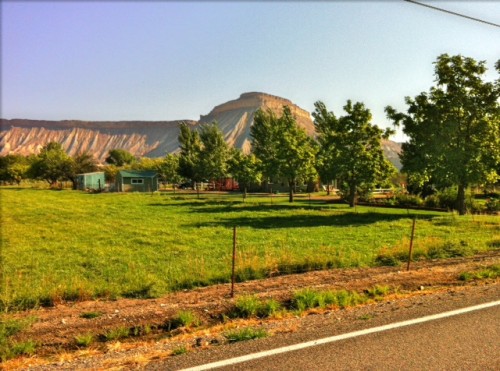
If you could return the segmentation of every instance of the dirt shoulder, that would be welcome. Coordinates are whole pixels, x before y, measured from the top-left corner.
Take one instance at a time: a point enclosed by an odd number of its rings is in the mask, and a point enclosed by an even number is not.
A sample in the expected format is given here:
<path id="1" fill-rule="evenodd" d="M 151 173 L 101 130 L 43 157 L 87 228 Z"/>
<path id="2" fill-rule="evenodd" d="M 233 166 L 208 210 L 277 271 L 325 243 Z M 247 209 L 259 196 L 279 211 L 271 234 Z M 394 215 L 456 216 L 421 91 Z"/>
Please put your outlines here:
<path id="1" fill-rule="evenodd" d="M 491 252 L 480 256 L 413 263 L 409 272 L 405 267 L 388 267 L 349 269 L 339 269 L 276 277 L 236 284 L 234 298 L 230 297 L 230 284 L 219 285 L 171 294 L 162 298 L 145 300 L 125 299 L 114 301 L 90 301 L 64 304 L 51 308 L 43 308 L 9 315 L 9 318 L 21 319 L 31 317 L 36 319 L 32 326 L 16 336 L 15 341 L 34 340 L 38 345 L 36 355 L 7 361 L 2 367 L 9 369 L 33 367 L 50 368 L 98 368 L 119 367 L 134 358 L 137 367 L 152 360 L 170 356 L 173 350 L 183 347 L 187 349 L 193 346 L 212 347 L 225 341 L 221 333 L 232 326 L 253 325 L 263 325 L 263 320 L 245 320 L 244 324 L 233 321 L 220 321 L 231 308 L 238 297 L 249 294 L 284 302 L 290 299 L 295 291 L 305 288 L 320 290 L 335 290 L 342 289 L 363 291 L 378 285 L 388 286 L 395 289 L 388 300 L 394 301 L 414 295 L 447 289 L 482 284 L 475 281 L 467 283 L 459 279 L 460 273 L 479 270 L 485 267 L 500 263 L 500 252 Z M 165 331 L 164 325 L 182 310 L 194 312 L 202 321 L 202 326 L 195 330 L 178 329 L 170 332 Z M 104 341 L 103 336 L 113 329 L 137 329 L 137 336 L 131 336 L 119 341 Z M 91 333 L 97 340 L 89 348 L 77 347 L 75 337 Z M 287 328 L 287 316 L 266 320 L 273 329 Z M 90 313 L 99 313 L 96 318 L 85 319 L 81 316 Z M 497 280 L 487 280 L 487 284 L 499 284 Z M 127 361 L 119 361 L 128 353 Z"/>

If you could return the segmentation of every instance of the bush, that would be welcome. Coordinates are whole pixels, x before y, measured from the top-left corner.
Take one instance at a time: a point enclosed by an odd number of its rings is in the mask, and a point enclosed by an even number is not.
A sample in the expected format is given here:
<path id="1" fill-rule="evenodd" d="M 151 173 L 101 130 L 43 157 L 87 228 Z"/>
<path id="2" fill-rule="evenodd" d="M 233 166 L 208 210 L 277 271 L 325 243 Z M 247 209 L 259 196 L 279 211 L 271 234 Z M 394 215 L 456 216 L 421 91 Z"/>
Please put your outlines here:
<path id="1" fill-rule="evenodd" d="M 405 193 L 396 193 L 393 199 L 396 206 L 405 207 L 415 207 L 422 206 L 423 204 L 423 200 L 418 196 Z"/>
<path id="2" fill-rule="evenodd" d="M 438 196 L 434 194 L 432 195 L 430 195 L 425 198 L 424 203 L 425 206 L 431 208 L 440 208 L 440 201 Z"/>
<path id="3" fill-rule="evenodd" d="M 500 199 L 494 198 L 488 198 L 485 205 L 487 211 L 491 213 L 493 213 L 500 212 Z"/>

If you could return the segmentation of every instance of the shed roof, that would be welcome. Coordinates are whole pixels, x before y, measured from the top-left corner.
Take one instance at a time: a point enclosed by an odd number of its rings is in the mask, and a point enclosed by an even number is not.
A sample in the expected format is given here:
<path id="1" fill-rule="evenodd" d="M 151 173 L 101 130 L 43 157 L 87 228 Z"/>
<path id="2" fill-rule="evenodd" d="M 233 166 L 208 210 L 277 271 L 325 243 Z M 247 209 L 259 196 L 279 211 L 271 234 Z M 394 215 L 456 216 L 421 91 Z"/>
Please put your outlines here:
<path id="1" fill-rule="evenodd" d="M 88 173 L 81 173 L 77 174 L 77 176 L 86 175 L 94 175 L 98 174 L 100 175 L 105 173 L 103 172 L 92 172 Z"/>
<path id="2" fill-rule="evenodd" d="M 153 178 L 153 177 L 157 176 L 157 172 L 153 171 L 146 171 L 126 170 L 120 170 L 119 172 L 121 176 L 121 177 L 126 178 L 138 177 L 149 178 Z"/>

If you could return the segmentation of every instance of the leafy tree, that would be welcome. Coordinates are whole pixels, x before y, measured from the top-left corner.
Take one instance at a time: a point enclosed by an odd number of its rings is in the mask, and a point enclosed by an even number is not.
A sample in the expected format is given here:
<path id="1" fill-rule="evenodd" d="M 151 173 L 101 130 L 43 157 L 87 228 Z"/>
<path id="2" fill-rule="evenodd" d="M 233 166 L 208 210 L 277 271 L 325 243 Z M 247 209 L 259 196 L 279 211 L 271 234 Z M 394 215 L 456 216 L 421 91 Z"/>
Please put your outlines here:
<path id="1" fill-rule="evenodd" d="M 198 164 L 202 145 L 199 133 L 191 128 L 187 123 L 181 123 L 180 128 L 179 140 L 180 144 L 179 173 L 182 177 L 196 182 L 202 179 L 199 173 L 199 168 Z"/>
<path id="2" fill-rule="evenodd" d="M 161 159 L 157 164 L 155 169 L 163 180 L 172 184 L 175 191 L 176 185 L 180 182 L 182 178 L 179 173 L 179 163 L 180 157 L 176 154 L 167 154 L 165 158 Z"/>
<path id="3" fill-rule="evenodd" d="M 259 110 L 255 113 L 253 126 L 251 127 L 252 151 L 255 155 L 262 163 L 263 174 L 270 179 L 283 178 L 287 179 L 289 187 L 289 201 L 293 203 L 293 195 L 296 184 L 300 181 L 308 180 L 314 177 L 315 173 L 314 164 L 316 149 L 315 143 L 297 123 L 296 120 L 288 106 L 284 106 L 282 115 L 278 118 L 273 111 L 269 110 L 266 112 Z"/>
<path id="4" fill-rule="evenodd" d="M 105 160 L 107 164 L 114 165 L 120 167 L 131 164 L 135 162 L 136 162 L 136 158 L 129 152 L 123 149 L 113 149 L 108 152 L 108 155 Z"/>
<path id="5" fill-rule="evenodd" d="M 46 180 L 53 188 L 57 182 L 69 179 L 69 175 L 71 174 L 73 167 L 73 161 L 65 152 L 60 143 L 54 142 L 50 142 L 42 148 L 40 152 L 30 167 L 29 172 L 32 178 Z"/>
<path id="6" fill-rule="evenodd" d="M 436 86 L 432 87 L 428 93 L 423 92 L 414 98 L 406 97 L 407 113 L 398 112 L 390 106 L 386 107 L 387 116 L 397 125 L 402 125 L 404 133 L 409 137 L 409 141 L 403 144 L 401 158 L 404 171 L 408 173 L 409 180 L 421 184 L 432 180 L 439 190 L 452 186 L 458 187 L 456 205 L 460 214 L 464 214 L 466 210 L 465 193 L 468 186 L 495 182 L 499 179 L 500 155 L 500 79 L 493 83 L 482 81 L 486 70 L 485 62 L 478 62 L 473 59 L 459 55 L 453 56 L 442 54 L 436 59 L 435 67 Z M 500 59 L 496 64 L 496 69 L 500 74 Z"/>
<path id="7" fill-rule="evenodd" d="M 70 171 L 68 174 L 68 178 L 72 183 L 73 190 L 77 188 L 77 174 L 89 173 L 94 172 L 98 170 L 98 166 L 97 161 L 92 154 L 86 151 L 75 155 L 72 159 L 72 166 Z"/>
<path id="8" fill-rule="evenodd" d="M 359 102 L 353 104 L 349 99 L 343 108 L 347 115 L 337 118 L 333 112 L 328 111 L 324 103 L 320 101 L 315 103 L 314 120 L 320 146 L 319 155 L 319 171 L 328 181 L 336 178 L 339 182 L 339 187 L 343 193 L 347 195 L 347 199 L 351 208 L 355 205 L 357 196 L 361 192 L 365 192 L 373 187 L 377 183 L 387 181 L 396 171 L 393 165 L 385 158 L 381 145 L 381 138 L 388 138 L 392 131 L 388 129 L 385 132 L 371 123 L 372 117 L 369 109 L 365 108 L 364 104 Z"/>
<path id="9" fill-rule="evenodd" d="M 29 159 L 23 156 L 14 154 L 10 154 L 5 156 L 0 156 L 0 181 L 11 183 L 16 183 L 19 185 L 21 181 L 27 177 L 29 166 Z"/>
<path id="10" fill-rule="evenodd" d="M 229 149 L 223 135 L 216 122 L 212 122 L 214 123 L 202 125 L 200 129 L 200 137 L 202 144 L 201 149 L 199 153 L 198 172 L 204 178 L 211 180 L 223 179 L 227 174 L 227 163 L 229 155 Z"/>
<path id="11" fill-rule="evenodd" d="M 252 184 L 260 183 L 262 180 L 262 174 L 260 170 L 261 166 L 261 163 L 254 154 L 245 154 L 239 149 L 232 148 L 229 163 L 229 170 L 233 178 L 237 180 L 241 189 L 243 189 L 244 198 L 246 198 L 248 186 Z"/>

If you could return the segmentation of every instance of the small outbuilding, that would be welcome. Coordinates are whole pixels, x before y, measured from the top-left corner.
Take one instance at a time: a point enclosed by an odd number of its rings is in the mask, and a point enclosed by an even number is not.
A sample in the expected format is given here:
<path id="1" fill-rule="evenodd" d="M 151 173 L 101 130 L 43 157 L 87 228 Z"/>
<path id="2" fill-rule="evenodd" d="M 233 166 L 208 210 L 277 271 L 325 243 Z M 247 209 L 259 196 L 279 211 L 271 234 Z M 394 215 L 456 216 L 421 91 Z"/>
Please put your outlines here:
<path id="1" fill-rule="evenodd" d="M 151 192 L 158 191 L 159 187 L 158 182 L 158 176 L 157 172 L 153 171 L 144 171 L 124 170 L 120 170 L 116 177 L 116 190 L 119 192 Z"/>
<path id="2" fill-rule="evenodd" d="M 105 172 L 94 172 L 90 173 L 77 174 L 76 179 L 76 189 L 81 190 L 88 191 L 86 190 L 96 191 L 100 191 L 104 190 L 105 186 Z"/>

